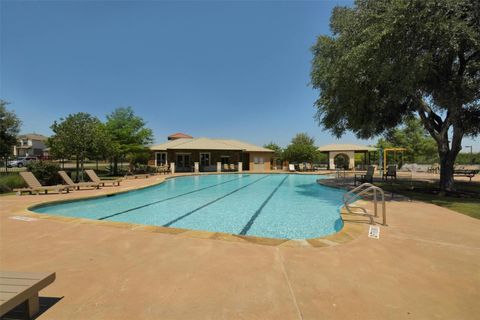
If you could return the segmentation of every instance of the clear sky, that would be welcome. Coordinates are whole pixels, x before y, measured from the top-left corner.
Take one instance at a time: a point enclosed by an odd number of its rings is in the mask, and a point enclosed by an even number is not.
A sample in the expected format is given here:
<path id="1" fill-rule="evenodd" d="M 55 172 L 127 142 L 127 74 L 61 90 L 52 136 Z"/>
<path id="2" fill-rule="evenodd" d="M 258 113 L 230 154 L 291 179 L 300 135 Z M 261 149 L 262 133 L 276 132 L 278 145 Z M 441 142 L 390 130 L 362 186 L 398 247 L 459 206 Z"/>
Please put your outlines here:
<path id="1" fill-rule="evenodd" d="M 38 1 L 0 0 L 0 98 L 12 102 L 10 106 L 23 120 L 22 132 L 34 132 L 49 135 L 52 122 L 71 113 L 85 111 L 102 119 L 115 108 L 121 106 L 132 106 L 136 113 L 148 121 L 148 126 L 154 130 L 156 141 L 161 143 L 169 133 L 184 132 L 197 137 L 201 136 L 238 139 L 261 145 L 273 141 L 284 147 L 297 132 L 306 132 L 315 137 L 317 145 L 339 142 L 369 144 L 373 141 L 358 141 L 351 133 L 338 140 L 317 126 L 313 118 L 315 111 L 313 104 L 318 94 L 309 85 L 310 62 L 312 58 L 310 49 L 318 35 L 329 33 L 329 16 L 334 5 L 351 5 L 350 1 L 71 1 Z M 474 145 L 474 150 L 480 150 L 480 142 L 466 139 L 464 145 Z"/>

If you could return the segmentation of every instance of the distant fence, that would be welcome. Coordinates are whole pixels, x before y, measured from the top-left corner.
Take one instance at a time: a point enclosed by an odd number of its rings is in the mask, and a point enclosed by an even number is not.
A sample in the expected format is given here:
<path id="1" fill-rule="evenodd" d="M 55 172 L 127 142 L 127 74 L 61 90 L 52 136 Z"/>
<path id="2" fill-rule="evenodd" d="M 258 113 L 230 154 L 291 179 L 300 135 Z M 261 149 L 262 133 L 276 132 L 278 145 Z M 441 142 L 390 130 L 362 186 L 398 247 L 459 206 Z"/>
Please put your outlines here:
<path id="1" fill-rule="evenodd" d="M 15 174 L 19 172 L 26 171 L 26 168 L 24 167 L 9 167 L 11 168 L 0 167 L 0 175 L 2 175 Z"/>

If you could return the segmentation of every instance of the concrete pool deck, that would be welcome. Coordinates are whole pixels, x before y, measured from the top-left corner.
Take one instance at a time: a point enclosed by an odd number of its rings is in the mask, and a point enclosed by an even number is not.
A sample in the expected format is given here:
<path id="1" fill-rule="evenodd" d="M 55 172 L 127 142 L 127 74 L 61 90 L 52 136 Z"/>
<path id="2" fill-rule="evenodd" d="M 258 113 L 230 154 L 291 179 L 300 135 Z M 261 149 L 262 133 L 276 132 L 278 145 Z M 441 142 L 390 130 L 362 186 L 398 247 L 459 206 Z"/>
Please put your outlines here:
<path id="1" fill-rule="evenodd" d="M 57 280 L 39 294 L 44 297 L 63 298 L 42 314 L 39 319 L 340 319 L 476 319 L 480 311 L 480 221 L 437 206 L 420 202 L 396 201 L 387 203 L 388 227 L 381 227 L 380 240 L 367 238 L 368 225 L 359 223 L 362 232 L 355 239 L 338 245 L 319 248 L 259 245 L 254 243 L 202 239 L 191 234 L 172 234 L 145 232 L 86 223 L 45 219 L 26 221 L 11 218 L 27 214 L 25 208 L 39 202 L 75 198 L 127 190 L 161 182 L 163 175 L 147 179 L 125 180 L 119 188 L 106 187 L 100 190 L 84 190 L 65 195 L 0 196 L 0 269 L 16 271 L 53 271 L 57 273 Z"/>

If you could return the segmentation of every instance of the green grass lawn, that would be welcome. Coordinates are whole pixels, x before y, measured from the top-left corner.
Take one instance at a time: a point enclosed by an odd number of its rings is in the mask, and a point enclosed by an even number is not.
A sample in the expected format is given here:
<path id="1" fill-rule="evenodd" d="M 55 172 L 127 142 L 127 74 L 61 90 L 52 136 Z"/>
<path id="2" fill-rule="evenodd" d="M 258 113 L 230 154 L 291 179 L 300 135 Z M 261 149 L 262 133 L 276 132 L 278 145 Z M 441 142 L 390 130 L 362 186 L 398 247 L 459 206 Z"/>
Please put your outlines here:
<path id="1" fill-rule="evenodd" d="M 415 182 L 413 190 L 409 182 L 376 182 L 375 184 L 381 187 L 386 191 L 401 194 L 410 198 L 413 200 L 423 201 L 447 208 L 452 210 L 475 218 L 480 219 L 480 184 L 476 183 L 464 183 L 460 182 L 455 185 L 457 192 L 446 196 L 442 196 L 438 195 L 438 189 L 436 184 L 424 183 Z"/>

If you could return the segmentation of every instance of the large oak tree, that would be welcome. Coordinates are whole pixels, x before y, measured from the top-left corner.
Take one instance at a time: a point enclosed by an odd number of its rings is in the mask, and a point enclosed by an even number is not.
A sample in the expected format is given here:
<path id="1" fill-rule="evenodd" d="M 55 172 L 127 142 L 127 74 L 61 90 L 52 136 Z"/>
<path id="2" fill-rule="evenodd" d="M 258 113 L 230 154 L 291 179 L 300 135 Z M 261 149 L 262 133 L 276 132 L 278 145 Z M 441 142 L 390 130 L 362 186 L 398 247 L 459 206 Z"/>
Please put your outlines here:
<path id="1" fill-rule="evenodd" d="M 363 0 L 356 1 L 353 7 L 335 7 L 331 17 L 331 35 L 321 35 L 314 46 L 311 77 L 313 87 L 320 90 L 320 96 L 316 102 L 318 122 L 339 137 L 347 130 L 352 131 L 360 138 L 371 138 L 400 125 L 408 117 L 415 115 L 420 118 L 423 125 L 436 142 L 441 165 L 440 178 L 440 189 L 444 191 L 453 189 L 453 170 L 456 157 L 460 149 L 463 136 L 477 137 L 480 132 L 480 0 Z"/>

